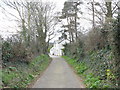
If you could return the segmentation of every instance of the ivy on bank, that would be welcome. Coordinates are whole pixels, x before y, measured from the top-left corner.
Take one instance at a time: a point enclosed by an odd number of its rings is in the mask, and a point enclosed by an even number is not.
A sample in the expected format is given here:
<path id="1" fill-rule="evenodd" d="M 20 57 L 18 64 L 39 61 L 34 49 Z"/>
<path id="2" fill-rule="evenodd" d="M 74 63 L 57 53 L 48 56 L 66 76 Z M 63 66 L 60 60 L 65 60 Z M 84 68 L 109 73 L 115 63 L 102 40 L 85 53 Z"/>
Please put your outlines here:
<path id="1" fill-rule="evenodd" d="M 110 88 L 110 84 L 106 83 L 108 81 L 104 80 L 101 80 L 99 76 L 95 76 L 90 70 L 90 69 L 86 63 L 85 62 L 81 62 L 75 59 L 72 59 L 66 56 L 63 56 L 63 57 L 68 63 L 69 64 L 73 67 L 77 74 L 81 76 L 82 78 L 83 76 L 84 82 L 85 83 L 87 88 Z"/>
<path id="2" fill-rule="evenodd" d="M 17 62 L 6 64 L 10 66 L 6 66 L 8 67 L 2 69 L 2 73 L 1 76 L 2 74 L 2 78 L 3 86 L 1 87 L 6 88 L 26 88 L 37 76 L 41 74 L 41 72 L 45 70 L 46 66 L 47 67 L 51 60 L 49 57 L 50 56 L 45 55 L 41 55 L 37 57 L 28 64 L 21 62 Z"/>

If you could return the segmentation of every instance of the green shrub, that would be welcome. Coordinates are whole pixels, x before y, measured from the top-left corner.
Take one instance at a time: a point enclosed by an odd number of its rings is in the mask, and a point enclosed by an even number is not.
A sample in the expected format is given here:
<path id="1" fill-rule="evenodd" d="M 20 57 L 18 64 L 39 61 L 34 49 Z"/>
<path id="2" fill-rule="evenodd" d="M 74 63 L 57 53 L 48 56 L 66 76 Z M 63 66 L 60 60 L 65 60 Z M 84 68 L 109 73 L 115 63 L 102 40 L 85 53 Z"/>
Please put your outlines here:
<path id="1" fill-rule="evenodd" d="M 85 64 L 86 63 L 82 63 L 82 62 L 75 67 L 77 68 L 75 68 L 78 74 L 82 74 L 88 69 Z"/>
<path id="2" fill-rule="evenodd" d="M 3 65 L 7 62 L 22 61 L 28 63 L 29 63 L 32 58 L 33 54 L 32 56 L 31 49 L 26 47 L 24 44 L 25 43 L 14 41 L 13 39 L 13 42 L 11 37 L 10 39 L 3 42 L 2 45 L 2 55 Z"/>
<path id="3" fill-rule="evenodd" d="M 100 78 L 93 76 L 93 74 L 89 73 L 90 74 L 86 75 L 86 80 L 84 82 L 87 86 L 89 88 L 100 88 L 101 82 L 102 81 L 98 79 Z"/>
<path id="4" fill-rule="evenodd" d="M 6 41 L 2 44 L 2 60 L 4 61 L 8 61 L 11 57 L 12 59 L 13 54 L 12 53 L 12 47 L 10 43 Z"/>
<path id="5" fill-rule="evenodd" d="M 13 79 L 16 78 L 17 74 L 16 72 L 11 71 L 8 69 L 4 69 L 4 71 L 2 73 L 3 77 L 2 75 L 2 80 L 5 86 L 6 84 L 6 87 L 9 83 L 10 84 Z"/>

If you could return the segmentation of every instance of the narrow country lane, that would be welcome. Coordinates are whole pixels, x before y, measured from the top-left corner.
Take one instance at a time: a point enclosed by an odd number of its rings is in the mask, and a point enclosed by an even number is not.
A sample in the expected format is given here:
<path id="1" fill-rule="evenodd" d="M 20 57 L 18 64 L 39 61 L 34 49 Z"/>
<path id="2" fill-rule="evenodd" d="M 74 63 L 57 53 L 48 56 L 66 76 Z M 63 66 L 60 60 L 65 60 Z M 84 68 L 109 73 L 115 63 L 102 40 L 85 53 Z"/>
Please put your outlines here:
<path id="1" fill-rule="evenodd" d="M 55 56 L 51 57 L 53 58 L 53 60 L 50 65 L 46 70 L 41 77 L 42 78 L 39 78 L 35 84 L 34 84 L 32 88 L 84 88 L 84 86 L 80 80 L 80 79 L 73 71 L 65 61 L 63 58 Z"/>

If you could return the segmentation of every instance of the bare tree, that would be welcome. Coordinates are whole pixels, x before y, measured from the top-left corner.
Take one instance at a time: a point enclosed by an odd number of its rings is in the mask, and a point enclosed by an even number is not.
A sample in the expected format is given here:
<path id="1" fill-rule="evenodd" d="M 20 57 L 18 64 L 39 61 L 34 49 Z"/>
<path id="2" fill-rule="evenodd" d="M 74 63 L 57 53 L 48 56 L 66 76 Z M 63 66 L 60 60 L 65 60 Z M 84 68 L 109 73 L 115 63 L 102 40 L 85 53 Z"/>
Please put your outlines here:
<path id="1" fill-rule="evenodd" d="M 28 48 L 34 47 L 32 48 L 38 47 L 36 48 L 38 52 L 38 53 L 42 53 L 46 54 L 47 52 L 47 51 L 49 40 L 47 42 L 46 40 L 48 36 L 48 33 L 55 27 L 53 26 L 57 23 L 54 23 L 55 19 L 54 13 L 55 5 L 52 3 L 48 3 L 50 2 L 43 3 L 43 2 L 39 0 L 39 2 L 30 2 L 24 1 L 16 2 L 18 1 L 13 2 L 9 0 L 5 0 L 3 1 L 5 5 L 13 9 L 17 12 L 19 16 L 16 16 L 10 13 L 13 16 L 18 17 L 20 18 L 17 18 L 19 22 L 19 26 L 21 27 L 21 36 L 24 40 L 23 41 L 25 44 L 27 49 Z"/>

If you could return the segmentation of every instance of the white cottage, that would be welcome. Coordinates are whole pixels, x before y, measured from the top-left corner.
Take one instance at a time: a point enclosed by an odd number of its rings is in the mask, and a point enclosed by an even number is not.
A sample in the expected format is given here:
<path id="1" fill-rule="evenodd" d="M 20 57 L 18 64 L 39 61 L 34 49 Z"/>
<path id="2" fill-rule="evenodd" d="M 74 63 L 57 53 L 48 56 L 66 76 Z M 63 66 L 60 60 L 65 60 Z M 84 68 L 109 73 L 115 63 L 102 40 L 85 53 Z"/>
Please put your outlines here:
<path id="1" fill-rule="evenodd" d="M 65 47 L 63 45 L 68 42 L 65 40 L 64 41 L 60 41 L 62 42 L 58 41 L 54 42 L 54 46 L 51 48 L 50 53 L 51 55 L 62 56 L 63 54 L 62 48 L 63 50 L 64 48 Z"/>

